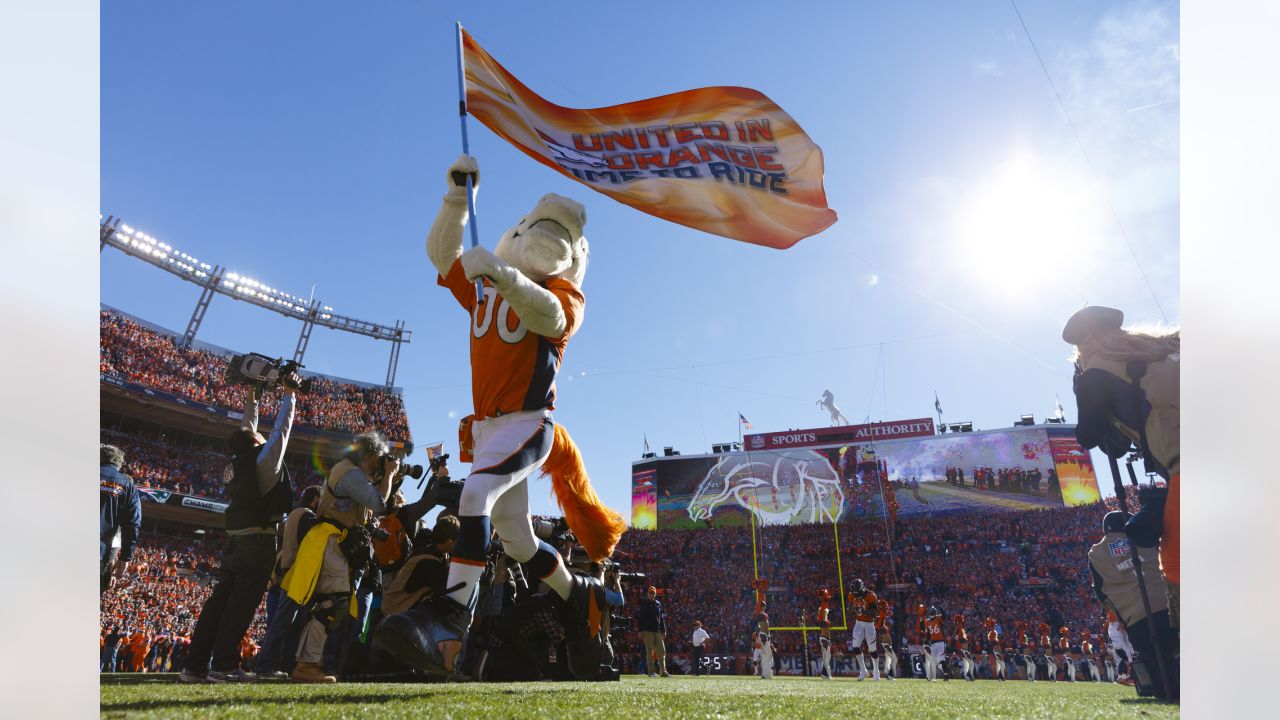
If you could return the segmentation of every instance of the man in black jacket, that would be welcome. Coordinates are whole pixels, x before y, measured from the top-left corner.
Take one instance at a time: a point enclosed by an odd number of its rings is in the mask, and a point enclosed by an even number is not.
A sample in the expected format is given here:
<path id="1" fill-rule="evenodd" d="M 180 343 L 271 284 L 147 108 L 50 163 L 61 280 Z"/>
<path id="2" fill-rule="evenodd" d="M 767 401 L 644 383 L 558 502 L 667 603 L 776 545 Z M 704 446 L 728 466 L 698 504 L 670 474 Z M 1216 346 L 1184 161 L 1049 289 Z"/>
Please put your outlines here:
<path id="1" fill-rule="evenodd" d="M 669 676 L 666 666 L 666 655 L 664 639 L 665 631 L 665 620 L 661 602 L 656 599 L 657 591 L 655 587 L 649 586 L 645 597 L 640 600 L 637 612 L 636 625 L 646 648 L 646 659 L 649 669 L 649 676 L 653 677 L 659 674 L 663 677 Z"/>
<path id="2" fill-rule="evenodd" d="M 244 423 L 228 440 L 233 456 L 228 487 L 230 499 L 225 515 L 227 542 L 216 585 L 202 608 L 191 638 L 180 682 L 199 683 L 255 680 L 255 675 L 237 669 L 240 663 L 239 646 L 265 593 L 276 559 L 276 526 L 290 509 L 292 491 L 284 459 L 295 411 L 295 394 L 301 380 L 296 373 L 290 373 L 282 384 L 283 394 L 270 438 L 264 439 L 258 431 L 258 391 L 246 388 Z"/>
<path id="3" fill-rule="evenodd" d="M 122 576 L 127 570 L 137 543 L 141 521 L 141 507 L 139 495 L 131 478 L 120 470 L 124 463 L 124 453 L 115 446 L 100 444 L 100 594 L 110 588 L 118 577 Z"/>

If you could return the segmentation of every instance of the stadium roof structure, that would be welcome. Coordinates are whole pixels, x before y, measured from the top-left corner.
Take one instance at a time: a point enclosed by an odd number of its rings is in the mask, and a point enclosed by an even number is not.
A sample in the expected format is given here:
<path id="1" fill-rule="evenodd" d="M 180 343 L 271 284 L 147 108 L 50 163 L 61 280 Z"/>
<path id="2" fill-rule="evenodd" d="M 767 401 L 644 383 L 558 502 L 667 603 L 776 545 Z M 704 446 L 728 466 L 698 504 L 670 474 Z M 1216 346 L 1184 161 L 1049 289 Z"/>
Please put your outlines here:
<path id="1" fill-rule="evenodd" d="M 201 295 L 180 343 L 182 347 L 191 347 L 214 294 L 225 295 L 301 321 L 303 325 L 293 358 L 300 363 L 308 346 L 312 329 L 317 326 L 353 333 L 390 342 L 392 346 L 385 385 L 389 388 L 394 385 L 401 344 L 411 342 L 412 331 L 405 328 L 402 319 L 390 324 L 361 320 L 335 313 L 332 308 L 313 298 L 305 299 L 269 286 L 252 278 L 227 271 L 225 267 L 204 262 L 122 222 L 120 218 L 112 216 L 100 217 L 100 252 L 110 246 L 201 287 Z"/>

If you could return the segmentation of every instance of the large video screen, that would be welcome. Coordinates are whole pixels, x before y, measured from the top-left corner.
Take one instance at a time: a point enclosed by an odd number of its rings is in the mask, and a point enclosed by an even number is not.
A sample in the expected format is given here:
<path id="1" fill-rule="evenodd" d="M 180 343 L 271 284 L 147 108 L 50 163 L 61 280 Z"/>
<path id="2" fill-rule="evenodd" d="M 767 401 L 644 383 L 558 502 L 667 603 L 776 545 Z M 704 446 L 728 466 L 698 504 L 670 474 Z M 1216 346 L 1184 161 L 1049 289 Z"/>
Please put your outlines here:
<path id="1" fill-rule="evenodd" d="M 949 513 L 982 510 L 1022 510 L 1094 503 L 1100 498 L 1088 453 L 1077 445 L 1071 428 L 1025 428 L 997 432 L 952 434 L 865 444 L 744 452 L 646 461 L 633 465 L 633 526 L 639 528 L 678 528 L 819 523 L 831 523 L 845 516 L 883 516 L 890 506 L 901 516 L 923 513 Z"/>

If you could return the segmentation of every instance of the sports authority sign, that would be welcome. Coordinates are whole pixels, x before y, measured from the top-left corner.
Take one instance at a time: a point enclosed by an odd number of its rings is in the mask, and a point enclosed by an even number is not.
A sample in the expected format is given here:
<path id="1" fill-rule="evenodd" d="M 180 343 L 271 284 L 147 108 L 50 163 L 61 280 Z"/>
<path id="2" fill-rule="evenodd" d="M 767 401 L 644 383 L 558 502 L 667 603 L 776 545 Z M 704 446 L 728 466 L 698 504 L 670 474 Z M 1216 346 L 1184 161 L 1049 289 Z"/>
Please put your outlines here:
<path id="1" fill-rule="evenodd" d="M 744 450 L 755 451 L 851 443 L 865 443 L 871 441 L 935 435 L 934 421 L 929 417 L 867 424 L 820 428 L 748 435 L 744 437 Z"/>

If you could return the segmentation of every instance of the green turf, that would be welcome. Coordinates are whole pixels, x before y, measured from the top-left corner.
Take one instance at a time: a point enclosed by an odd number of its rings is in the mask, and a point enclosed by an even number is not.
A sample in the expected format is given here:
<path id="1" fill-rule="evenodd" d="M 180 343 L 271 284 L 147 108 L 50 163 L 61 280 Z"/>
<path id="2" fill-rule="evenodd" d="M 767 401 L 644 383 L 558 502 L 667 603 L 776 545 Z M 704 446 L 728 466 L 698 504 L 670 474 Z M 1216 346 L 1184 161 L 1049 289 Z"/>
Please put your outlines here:
<path id="1" fill-rule="evenodd" d="M 433 720 L 480 717 L 558 720 L 568 718 L 664 720 L 668 718 L 767 718 L 785 720 L 806 717 L 861 717 L 867 720 L 975 717 L 980 718 L 1178 718 L 1178 707 L 1137 698 L 1132 688 L 1099 683 L 957 681 L 928 683 L 918 680 L 859 682 L 847 677 L 827 682 L 817 678 L 691 677 L 654 678 L 628 677 L 617 683 L 435 684 L 349 684 L 306 686 L 287 683 L 262 683 L 251 685 L 183 686 L 171 675 L 102 676 L 101 711 L 103 718 L 299 718 L 316 719 L 359 718 Z"/>

